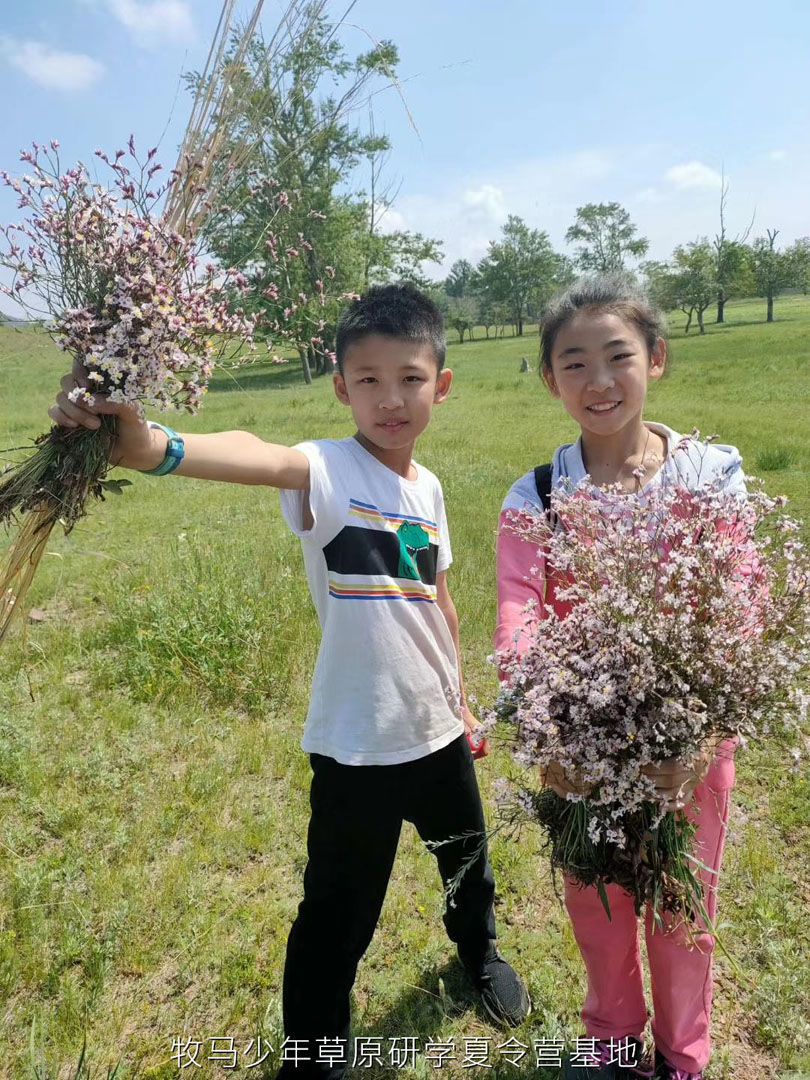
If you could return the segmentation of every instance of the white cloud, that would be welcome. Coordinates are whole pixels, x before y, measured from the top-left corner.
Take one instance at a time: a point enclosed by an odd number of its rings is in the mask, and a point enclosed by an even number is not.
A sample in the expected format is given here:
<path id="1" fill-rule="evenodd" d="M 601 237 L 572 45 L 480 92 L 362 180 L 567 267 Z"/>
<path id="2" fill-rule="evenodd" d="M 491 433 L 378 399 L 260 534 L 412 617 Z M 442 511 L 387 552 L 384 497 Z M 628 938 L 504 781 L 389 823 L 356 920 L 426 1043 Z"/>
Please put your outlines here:
<path id="1" fill-rule="evenodd" d="M 638 191 L 635 195 L 630 197 L 635 201 L 641 203 L 658 203 L 662 201 L 662 195 L 656 187 L 650 186 Z"/>
<path id="2" fill-rule="evenodd" d="M 105 72 L 104 64 L 87 55 L 59 50 L 39 41 L 20 41 L 7 36 L 0 36 L 0 50 L 12 65 L 22 71 L 33 81 L 46 88 L 67 91 L 79 91 L 87 89 L 99 80 Z"/>
<path id="3" fill-rule="evenodd" d="M 698 161 L 693 161 L 674 166 L 666 172 L 665 179 L 679 189 L 700 188 L 720 189 L 724 180 L 719 172 Z"/>
<path id="4" fill-rule="evenodd" d="M 643 154 L 644 148 L 623 153 L 597 148 L 515 161 L 505 166 L 445 182 L 436 189 L 401 196 L 395 205 L 406 227 L 443 240 L 445 258 L 440 266 L 425 266 L 430 276 L 444 276 L 454 261 L 463 258 L 475 263 L 485 254 L 489 243 L 499 237 L 501 227 L 510 213 L 522 217 L 530 227 L 548 230 L 555 245 L 562 247 L 564 229 L 573 222 L 577 207 L 593 200 L 594 188 L 598 187 L 605 200 L 619 196 L 621 192 L 614 189 L 618 169 L 635 163 L 637 154 Z"/>
<path id="5" fill-rule="evenodd" d="M 507 218 L 507 210 L 503 190 L 491 184 L 485 184 L 477 189 L 470 189 L 464 192 L 461 200 L 464 211 L 464 215 L 468 222 L 483 225 L 490 224 L 499 225 Z"/>
<path id="6" fill-rule="evenodd" d="M 407 228 L 403 215 L 397 210 L 382 203 L 377 203 L 375 206 L 375 217 L 377 228 L 383 233 L 391 233 L 402 230 Z"/>
<path id="7" fill-rule="evenodd" d="M 772 151 L 767 155 L 771 161 L 777 162 L 781 162 L 786 160 L 788 156 L 787 152 L 784 150 L 777 149 Z"/>
<path id="8" fill-rule="evenodd" d="M 168 41 L 187 42 L 195 37 L 190 4 L 187 0 L 106 0 L 106 5 L 114 17 L 131 32 L 136 41 L 140 44 L 148 47 Z"/>

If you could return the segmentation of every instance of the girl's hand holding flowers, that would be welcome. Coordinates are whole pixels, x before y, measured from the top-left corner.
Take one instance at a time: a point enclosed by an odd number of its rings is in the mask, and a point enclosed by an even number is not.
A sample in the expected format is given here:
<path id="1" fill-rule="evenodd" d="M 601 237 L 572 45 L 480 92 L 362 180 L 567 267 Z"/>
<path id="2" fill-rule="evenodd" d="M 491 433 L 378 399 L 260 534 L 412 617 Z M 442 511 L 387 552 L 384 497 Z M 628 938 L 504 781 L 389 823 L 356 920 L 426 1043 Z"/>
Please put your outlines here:
<path id="1" fill-rule="evenodd" d="M 690 765 L 686 765 L 678 758 L 669 758 L 643 766 L 641 771 L 655 784 L 655 797 L 665 811 L 669 812 L 682 809 L 686 806 L 695 788 L 703 780 L 711 765 L 712 759 L 711 751 L 704 749 L 697 754 Z"/>
<path id="2" fill-rule="evenodd" d="M 568 794 L 585 797 L 591 792 L 593 785 L 584 781 L 578 771 L 566 770 L 557 761 L 552 761 L 541 773 L 541 782 L 562 798 L 567 798 Z"/>

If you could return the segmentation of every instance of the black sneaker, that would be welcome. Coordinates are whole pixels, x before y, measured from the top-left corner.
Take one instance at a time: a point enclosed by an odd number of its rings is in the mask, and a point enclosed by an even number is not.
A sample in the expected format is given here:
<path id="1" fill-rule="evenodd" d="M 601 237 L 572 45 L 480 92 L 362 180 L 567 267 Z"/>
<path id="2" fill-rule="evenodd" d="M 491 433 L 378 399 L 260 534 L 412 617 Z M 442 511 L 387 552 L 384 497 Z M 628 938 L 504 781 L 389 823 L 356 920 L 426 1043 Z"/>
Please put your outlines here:
<path id="1" fill-rule="evenodd" d="M 595 1040 L 593 1053 L 579 1053 L 575 1055 L 569 1054 L 563 1064 L 563 1080 L 619 1080 L 620 1075 L 618 1066 L 615 1062 L 612 1048 L 607 1040 Z"/>
<path id="2" fill-rule="evenodd" d="M 491 942 L 483 959 L 476 965 L 470 964 L 462 958 L 462 962 L 471 981 L 480 994 L 483 1006 L 494 1021 L 514 1027 L 519 1025 L 528 1015 L 531 1009 L 531 1001 L 524 982 L 511 966 L 499 953 L 495 945 Z"/>

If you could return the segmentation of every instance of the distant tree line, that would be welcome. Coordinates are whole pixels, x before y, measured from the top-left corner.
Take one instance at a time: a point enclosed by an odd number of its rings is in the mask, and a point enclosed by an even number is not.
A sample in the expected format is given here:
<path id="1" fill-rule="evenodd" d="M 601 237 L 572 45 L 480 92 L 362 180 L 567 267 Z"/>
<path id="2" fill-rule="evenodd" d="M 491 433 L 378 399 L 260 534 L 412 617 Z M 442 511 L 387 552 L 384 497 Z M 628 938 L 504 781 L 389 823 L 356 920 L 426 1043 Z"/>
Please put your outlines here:
<path id="1" fill-rule="evenodd" d="M 725 227 L 728 185 L 723 181 L 720 206 L 720 227 L 714 238 L 702 237 L 677 247 L 666 262 L 642 261 L 649 247 L 620 203 L 590 203 L 577 209 L 575 223 L 566 231 L 566 241 L 577 246 L 572 257 L 554 251 L 547 233 L 531 229 L 518 217 L 509 216 L 499 240 L 491 242 L 487 253 L 475 267 L 466 259 L 453 263 L 446 279 L 433 289 L 448 324 L 458 335 L 460 341 L 473 338 L 476 327 L 502 335 L 508 325 L 514 334 L 521 337 L 525 323 L 540 318 L 552 293 L 571 282 L 577 271 L 637 272 L 656 302 L 667 311 L 680 309 L 687 315 L 686 334 L 695 321 L 700 333 L 705 333 L 706 311 L 713 307 L 717 323 L 725 322 L 725 304 L 731 298 L 762 297 L 766 300 L 766 321 L 774 321 L 774 300 L 789 287 L 810 292 L 810 236 L 780 250 L 776 244 L 778 230 L 772 229 L 748 242 L 751 228 L 731 239 Z"/>

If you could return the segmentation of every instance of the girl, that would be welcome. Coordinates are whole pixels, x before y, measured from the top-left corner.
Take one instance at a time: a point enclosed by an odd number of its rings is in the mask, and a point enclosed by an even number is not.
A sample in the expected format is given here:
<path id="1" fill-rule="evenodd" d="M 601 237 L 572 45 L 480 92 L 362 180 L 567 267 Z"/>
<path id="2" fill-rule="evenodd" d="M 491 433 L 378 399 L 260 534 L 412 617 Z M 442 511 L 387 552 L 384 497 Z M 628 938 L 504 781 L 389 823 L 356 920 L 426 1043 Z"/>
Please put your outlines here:
<path id="1" fill-rule="evenodd" d="M 541 326 L 541 374 L 549 389 L 581 429 L 577 442 L 556 448 L 551 468 L 550 487 L 589 478 L 594 485 L 618 484 L 642 496 L 645 487 L 666 480 L 694 489 L 720 475 L 728 490 L 745 492 L 740 454 L 731 446 L 690 444 L 675 453 L 683 437 L 662 424 L 643 421 L 648 382 L 663 376 L 666 360 L 665 323 L 642 294 L 621 277 L 595 276 L 582 279 L 553 302 Z M 682 927 L 652 931 L 652 912 L 646 912 L 645 928 L 652 986 L 655 1063 L 628 1070 L 616 1051 L 619 1042 L 628 1038 L 639 1048 L 647 1019 L 633 899 L 616 885 L 606 887 L 612 918 L 609 922 L 596 887 L 583 888 L 566 879 L 565 902 L 587 971 L 588 989 L 582 1016 L 593 1053 L 566 1064 L 566 1076 L 604 1080 L 631 1075 L 673 1080 L 700 1080 L 709 1058 L 713 937 L 699 933 L 688 946 Z M 666 809 L 684 807 L 698 825 L 696 857 L 707 867 L 702 873 L 707 914 L 714 922 L 717 881 L 727 820 L 729 793 L 734 781 L 733 739 L 686 767 L 674 759 L 646 768 Z M 530 573 L 538 562 L 537 546 L 509 531 L 505 516 L 516 511 L 543 512 L 542 470 L 531 471 L 514 483 L 503 504 L 498 542 L 498 623 L 494 641 L 498 650 L 528 639 L 526 604 L 535 600 L 534 619 L 553 609 L 563 618 L 566 608 L 556 599 L 552 572 Z M 543 781 L 560 795 L 578 791 L 575 779 L 552 765 Z"/>

